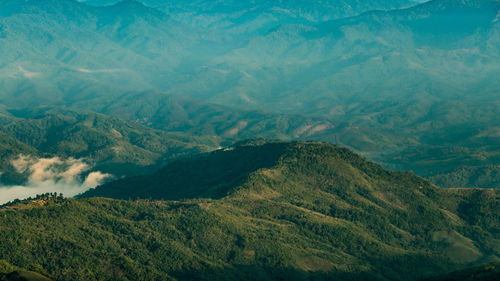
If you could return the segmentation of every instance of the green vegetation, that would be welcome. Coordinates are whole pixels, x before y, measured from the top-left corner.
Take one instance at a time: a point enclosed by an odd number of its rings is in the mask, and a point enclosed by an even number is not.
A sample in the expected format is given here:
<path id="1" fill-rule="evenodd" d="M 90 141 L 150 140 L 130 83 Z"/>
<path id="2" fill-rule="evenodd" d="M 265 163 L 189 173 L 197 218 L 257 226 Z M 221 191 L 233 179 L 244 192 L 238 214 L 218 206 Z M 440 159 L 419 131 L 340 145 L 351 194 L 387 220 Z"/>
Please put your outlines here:
<path id="1" fill-rule="evenodd" d="M 0 260 L 0 281 L 50 281 L 52 280 L 44 276 L 37 272 L 32 271 L 28 271 L 20 269 L 10 264 L 4 260 Z M 38 270 L 44 270 L 39 268 L 38 268 Z"/>
<path id="2" fill-rule="evenodd" d="M 110 173 L 118 176 L 139 174 L 154 170 L 164 163 L 176 158 L 208 151 L 216 147 L 218 139 L 208 137 L 193 137 L 178 133 L 170 133 L 152 129 L 134 122 L 94 113 L 77 112 L 60 109 L 43 108 L 26 111 L 15 111 L 9 123 L 0 127 L 0 161 L 3 172 L 2 177 L 2 182 L 22 182 L 23 176 L 17 173 L 10 163 L 12 159 L 20 155 L 45 156 L 58 156 L 62 158 L 83 158 L 94 166 L 94 169 Z"/>
<path id="3" fill-rule="evenodd" d="M 473 186 L 480 187 L 500 187 L 500 165 L 485 165 L 487 166 L 467 167 L 467 166 L 458 168 L 448 173 L 444 173 L 431 176 L 428 178 L 436 184 L 443 187 L 454 187 L 458 186 L 467 187 Z"/>
<path id="4" fill-rule="evenodd" d="M 31 155 L 38 156 L 38 151 L 34 148 L 26 144 L 22 143 L 14 138 L 5 134 L 0 131 L 0 176 L 1 182 L 6 183 L 12 183 L 19 182 L 23 180 L 23 176 L 18 173 L 11 164 L 9 161 L 21 154 Z"/>
<path id="5" fill-rule="evenodd" d="M 401 281 L 497 278 L 500 255 L 500 79 L 500 16 L 500 0 L 326 0 L 318 1 L 290 0 L 140 0 L 0 0 L 0 200 L 53 191 L 22 200 L 17 199 L 0 206 L 0 281 L 29 280 L 359 280 Z M 111 177 L 118 178 L 69 200 L 54 191 L 77 194 Z"/>
<path id="6" fill-rule="evenodd" d="M 458 271 L 445 275 L 437 277 L 426 279 L 426 281 L 493 281 L 497 280 L 500 276 L 500 263 L 492 263 L 476 267 Z"/>
<path id="7" fill-rule="evenodd" d="M 346 114 L 341 117 L 315 117 L 292 114 L 279 114 L 261 111 L 241 110 L 206 103 L 184 97 L 162 95 L 158 93 L 150 92 L 137 94 L 126 94 L 113 99 L 109 104 L 96 102 L 97 111 L 131 120 L 138 120 L 145 125 L 171 132 L 181 132 L 198 136 L 210 136 L 221 139 L 223 144 L 234 140 L 261 137 L 269 139 L 326 141 L 348 147 L 380 163 L 387 168 L 398 170 L 411 170 L 420 175 L 443 187 L 474 187 L 497 188 L 499 184 L 496 175 L 500 173 L 497 165 L 500 152 L 500 136 L 496 119 L 500 114 L 498 102 L 475 102 L 466 100 L 442 102 L 419 99 L 404 103 L 382 102 L 337 108 Z"/>
<path id="8" fill-rule="evenodd" d="M 6 206 L 0 210 L 0 259 L 22 268 L 41 268 L 57 280 L 328 280 L 336 279 L 359 280 L 416 280 L 499 259 L 499 192 L 491 189 L 440 189 L 413 174 L 388 171 L 343 148 L 328 144 L 270 142 L 255 141 L 238 144 L 231 150 L 213 152 L 190 159 L 174 161 L 148 179 L 142 178 L 153 186 L 137 186 L 137 178 L 125 179 L 99 187 L 85 195 L 108 195 L 123 198 L 143 198 L 133 201 L 98 198 L 48 200 L 41 206 L 33 201 Z M 176 201 L 158 201 L 149 199 L 187 198 Z M 212 173 L 225 171 L 224 178 Z M 204 198 L 194 196 L 198 191 Z"/>
<path id="9" fill-rule="evenodd" d="M 0 2 L 0 51 L 2 58 L 0 69 L 0 125 L 9 110 L 45 106 L 60 106 L 77 110 L 87 110 L 120 117 L 158 129 L 207 137 L 227 144 L 233 140 L 256 137 L 324 141 L 350 147 L 390 169 L 411 170 L 441 186 L 498 187 L 499 129 L 498 119 L 500 106 L 498 77 L 500 72 L 499 0 L 435 0 L 419 5 L 413 0 L 339 0 L 317 1 L 312 5 L 303 1 L 210 1 L 204 0 L 180 1 L 90 1 L 91 6 L 72 0 L 47 0 L 42 4 L 37 1 L 8 0 Z M 124 155 L 128 161 L 151 162 L 159 153 L 150 150 L 153 155 Z M 61 144 L 66 153 L 75 149 Z"/>
<path id="10" fill-rule="evenodd" d="M 52 280 L 36 272 L 28 271 L 23 271 L 25 270 L 21 271 L 15 271 L 4 275 L 0 274 L 0 280 L 5 281 L 50 281 Z"/>
<path id="11" fill-rule="evenodd" d="M 282 143 L 257 146 L 252 145 L 239 147 L 235 150 L 231 148 L 219 150 L 193 158 L 179 160 L 161 169 L 152 175 L 140 176 L 115 181 L 96 189 L 90 190 L 82 196 L 89 197 L 94 197 L 98 196 L 105 197 L 125 199 L 149 198 L 175 200 L 190 198 L 212 198 L 216 199 L 226 196 L 229 191 L 243 183 L 251 173 L 259 169 L 270 168 L 276 165 L 285 149 Z"/>

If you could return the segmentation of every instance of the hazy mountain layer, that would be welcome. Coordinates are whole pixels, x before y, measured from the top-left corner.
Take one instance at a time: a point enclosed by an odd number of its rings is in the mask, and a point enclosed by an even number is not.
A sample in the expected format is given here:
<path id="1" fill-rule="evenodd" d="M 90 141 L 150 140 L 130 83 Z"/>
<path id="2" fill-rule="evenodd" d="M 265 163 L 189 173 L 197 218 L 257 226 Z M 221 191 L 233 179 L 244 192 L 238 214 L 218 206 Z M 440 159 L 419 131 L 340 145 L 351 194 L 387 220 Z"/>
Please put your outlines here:
<path id="1" fill-rule="evenodd" d="M 492 79 L 500 72 L 498 43 L 499 37 L 497 16 L 500 5 L 499 1 L 457 1 L 438 0 L 404 10 L 368 12 L 358 16 L 330 21 L 295 23 L 277 21 L 269 27 L 255 32 L 244 29 L 241 38 L 225 31 L 225 26 L 216 25 L 216 30 L 228 38 L 207 38 L 202 26 L 188 26 L 173 19 L 176 12 L 166 14 L 133 1 L 125 1 L 112 6 L 95 8 L 69 0 L 50 0 L 43 5 L 30 1 L 9 0 L 3 3 L 2 31 L 4 92 L 3 103 L 16 106 L 23 102 L 35 102 L 71 104 L 95 96 L 110 96 L 132 90 L 153 88 L 171 93 L 189 95 L 232 106 L 237 105 L 291 113 L 310 113 L 342 117 L 347 109 L 367 102 L 425 100 L 436 102 L 461 99 L 466 95 L 471 102 L 481 98 L 495 98 L 499 88 L 498 80 Z M 217 2 L 239 11 L 248 11 L 243 7 L 223 2 Z M 29 33 L 29 26 L 37 24 L 37 34 Z M 301 11 L 299 2 L 285 2 Z M 204 12 L 203 5 L 194 3 L 192 7 Z M 313 5 L 316 9 L 324 11 L 320 5 Z M 241 21 L 253 22 L 245 17 Z"/>
<path id="2" fill-rule="evenodd" d="M 140 2 L 148 6 L 156 8 L 172 15 L 178 20 L 186 24 L 206 27 L 210 29 L 221 29 L 245 32 L 284 22 L 315 22 L 354 16 L 370 10 L 386 10 L 412 6 L 418 1 L 404 0 L 389 1 L 385 0 L 360 1 L 356 0 L 328 0 L 312 4 L 306 1 L 297 0 L 287 1 L 273 0 L 241 1 L 227 0 L 214 2 L 199 0 L 178 1 L 166 0 L 145 0 Z M 117 0 L 89 0 L 81 2 L 95 6 L 108 6 L 121 2 Z"/>
<path id="3" fill-rule="evenodd" d="M 445 186 L 467 186 L 498 187 L 497 179 L 486 180 L 484 175 L 498 172 L 498 118 L 500 86 L 497 77 L 500 72 L 499 2 L 494 0 L 476 1 L 436 0 L 406 9 L 387 11 L 408 6 L 410 1 L 326 1 L 313 5 L 300 1 L 255 1 L 251 2 L 217 1 L 146 1 L 148 7 L 138 2 L 126 1 L 106 7 L 94 7 L 69 0 L 25 1 L 9 0 L 0 2 L 0 100 L 2 109 L 44 105 L 62 105 L 116 115 L 161 129 L 183 131 L 198 135 L 215 135 L 227 139 L 257 137 L 314 139 L 347 145 L 394 169 L 410 169 Z M 165 93 L 195 97 L 198 101 L 161 96 Z M 209 106 L 206 102 L 221 104 L 226 107 Z"/>
<path id="4" fill-rule="evenodd" d="M 440 186 L 449 187 L 463 186 L 478 187 L 498 187 L 498 142 L 495 127 L 489 127 L 485 121 L 483 127 L 453 125 L 452 111 L 447 125 L 430 122 L 418 128 L 407 128 L 407 138 L 389 129 L 373 128 L 370 121 L 364 120 L 365 125 L 348 122 L 340 122 L 325 118 L 286 114 L 277 114 L 261 111 L 237 110 L 227 107 L 204 103 L 193 99 L 151 93 L 131 93 L 114 99 L 111 106 L 101 105 L 99 100 L 94 101 L 100 111 L 134 121 L 132 122 L 90 113 L 79 113 L 55 108 L 50 110 L 42 109 L 12 112 L 24 118 L 17 118 L 8 113 L 4 119 L 7 125 L 2 129 L 4 133 L 3 182 L 20 182 L 9 161 L 20 154 L 35 155 L 56 155 L 62 157 L 86 158 L 112 174 L 123 175 L 136 174 L 147 171 L 137 166 L 148 166 L 161 163 L 168 159 L 209 149 L 213 147 L 230 145 L 234 140 L 257 137 L 281 139 L 323 140 L 352 148 L 390 168 L 401 170 L 412 170 L 419 175 L 427 177 Z M 495 114 L 495 107 L 485 114 L 486 119 Z M 395 112 L 381 112 L 381 115 L 389 115 L 398 118 Z M 163 131 L 155 131 L 139 124 L 157 128 Z M 109 128 L 117 130 L 121 137 Z M 445 127 L 453 127 L 448 132 Z M 194 134 L 199 137 L 187 137 Z"/>
<path id="5" fill-rule="evenodd" d="M 432 179 L 441 186 L 452 187 L 460 186 L 479 187 L 499 187 L 495 175 L 499 171 L 497 165 L 500 151 L 497 116 L 500 115 L 500 103 L 493 101 L 443 101 L 415 100 L 407 102 L 367 102 L 351 107 L 343 114 L 347 117 L 340 119 L 294 114 L 277 114 L 269 111 L 257 110 L 239 110 L 231 107 L 215 105 L 198 100 L 179 96 L 165 96 L 158 92 L 126 93 L 113 99 L 104 100 L 98 99 L 93 100 L 97 110 L 104 113 L 138 121 L 145 125 L 164 130 L 203 136 L 216 136 L 226 140 L 225 144 L 231 143 L 234 139 L 262 138 L 311 140 L 325 141 L 349 147 L 383 164 L 388 168 L 400 170 L 413 170 L 418 174 Z M 85 108 L 87 104 L 76 104 L 75 107 Z"/>
<path id="6" fill-rule="evenodd" d="M 500 251 L 500 180 L 500 61 L 500 0 L 433 0 L 419 5 L 415 0 L 339 0 L 311 1 L 251 0 L 247 1 L 167 0 L 91 0 L 84 3 L 74 0 L 0 0 L 0 205 L 0 221 L 0 280 L 405 280 L 497 279 Z M 370 162 L 347 148 L 380 163 Z M 460 189 L 466 186 L 488 189 Z M 412 171 L 394 172 L 383 168 Z M 310 139 L 327 143 L 303 142 Z"/>

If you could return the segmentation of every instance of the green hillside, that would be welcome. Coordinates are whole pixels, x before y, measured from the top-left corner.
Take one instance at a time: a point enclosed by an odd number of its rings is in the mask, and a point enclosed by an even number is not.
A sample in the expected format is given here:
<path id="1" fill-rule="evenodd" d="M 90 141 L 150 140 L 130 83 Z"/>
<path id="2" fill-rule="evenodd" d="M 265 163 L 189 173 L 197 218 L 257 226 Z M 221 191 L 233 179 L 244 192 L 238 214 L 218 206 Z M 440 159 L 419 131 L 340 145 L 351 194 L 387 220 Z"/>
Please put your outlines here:
<path id="1" fill-rule="evenodd" d="M 390 169 L 399 170 L 412 170 L 417 174 L 427 178 L 442 187 L 473 187 L 500 188 L 495 176 L 500 170 L 497 166 L 500 155 L 500 128 L 496 119 L 500 113 L 500 103 L 493 101 L 432 101 L 425 98 L 404 102 L 385 102 L 365 103 L 347 108 L 337 105 L 336 110 L 341 111 L 344 116 L 326 117 L 295 114 L 283 114 L 259 110 L 243 110 L 231 107 L 217 105 L 186 97 L 165 95 L 154 91 L 137 93 L 128 93 L 109 100 L 95 99 L 94 103 L 97 111 L 129 120 L 136 120 L 144 125 L 165 131 L 186 133 L 193 135 L 218 137 L 229 143 L 233 140 L 261 137 L 270 139 L 323 141 L 349 147 Z M 76 108 L 85 108 L 87 104 L 76 104 Z"/>
<path id="2" fill-rule="evenodd" d="M 426 279 L 426 281 L 493 281 L 497 280 L 500 276 L 500 262 L 495 262 L 497 263 L 492 263 L 480 266 L 454 272 L 441 276 Z"/>
<path id="3" fill-rule="evenodd" d="M 37 272 L 24 270 L 12 265 L 4 260 L 0 260 L 0 280 L 3 281 L 51 281 L 51 279 Z M 40 270 L 40 268 L 37 269 Z"/>
<path id="4" fill-rule="evenodd" d="M 58 280 L 330 280 L 416 280 L 499 259 L 499 192 L 491 189 L 440 189 L 411 174 L 387 171 L 349 151 L 329 144 L 268 142 L 258 141 L 237 144 L 232 150 L 214 152 L 190 159 L 175 161 L 150 177 L 125 179 L 98 188 L 84 196 L 103 195 L 144 199 L 133 201 L 100 198 L 62 199 L 43 198 L 4 206 L 0 211 L 0 258 L 16 266 L 46 273 Z M 175 199 L 178 201 L 156 201 L 147 198 Z M 224 171 L 222 178 L 214 174 Z M 197 198 L 196 191 L 205 198 Z"/>
<path id="5" fill-rule="evenodd" d="M 4 275 L 0 273 L 0 280 L 5 281 L 50 281 L 52 280 L 38 273 L 30 271 L 16 271 Z"/>
<path id="6" fill-rule="evenodd" d="M 100 281 L 227 280 L 314 281 L 318 280 L 369 281 L 500 281 L 500 78 L 500 35 L 500 0 L 0 0 L 0 281 Z"/>
<path id="7" fill-rule="evenodd" d="M 11 121 L 0 127 L 0 136 L 3 140 L 0 145 L 0 161 L 3 173 L 2 178 L 7 182 L 19 182 L 21 175 L 17 175 L 10 162 L 14 158 L 20 155 L 45 156 L 58 156 L 62 158 L 81 158 L 93 165 L 95 169 L 111 173 L 117 176 L 139 174 L 154 170 L 160 165 L 174 158 L 210 151 L 216 147 L 219 140 L 212 137 L 193 137 L 180 133 L 169 133 L 152 129 L 134 122 L 104 115 L 87 112 L 78 112 L 56 108 L 43 108 L 26 111 L 12 111 Z"/>
<path id="8" fill-rule="evenodd" d="M 500 65 L 499 0 L 444 0 L 422 1 L 400 0 L 328 0 L 312 3 L 301 1 L 209 1 L 203 0 L 177 1 L 90 1 L 91 6 L 72 0 L 50 0 L 42 1 L 6 0 L 0 2 L 0 81 L 0 124 L 4 124 L 4 110 L 41 106 L 63 106 L 77 110 L 88 110 L 139 122 L 156 129 L 220 138 L 227 144 L 234 140 L 257 137 L 323 141 L 347 146 L 391 169 L 411 170 L 441 186 L 499 187 L 496 176 L 489 179 L 484 175 L 499 173 L 499 81 Z"/>
<path id="9" fill-rule="evenodd" d="M 176 200 L 188 198 L 213 198 L 218 199 L 225 196 L 236 187 L 244 183 L 249 175 L 257 170 L 275 166 L 282 155 L 284 148 L 282 144 L 254 146 L 242 146 L 234 150 L 230 148 L 216 151 L 193 158 L 181 159 L 161 169 L 153 175 L 140 176 L 132 178 L 127 178 L 113 182 L 90 191 L 82 196 L 89 197 L 96 197 L 94 196 L 127 199 L 148 198 L 170 200 Z"/>
<path id="10" fill-rule="evenodd" d="M 14 168 L 10 163 L 10 160 L 16 157 L 20 154 L 38 155 L 38 151 L 34 148 L 26 144 L 22 143 L 14 138 L 0 131 L 0 176 L 1 182 L 7 183 L 14 182 L 18 182 L 22 180 L 22 176 L 17 173 Z"/>

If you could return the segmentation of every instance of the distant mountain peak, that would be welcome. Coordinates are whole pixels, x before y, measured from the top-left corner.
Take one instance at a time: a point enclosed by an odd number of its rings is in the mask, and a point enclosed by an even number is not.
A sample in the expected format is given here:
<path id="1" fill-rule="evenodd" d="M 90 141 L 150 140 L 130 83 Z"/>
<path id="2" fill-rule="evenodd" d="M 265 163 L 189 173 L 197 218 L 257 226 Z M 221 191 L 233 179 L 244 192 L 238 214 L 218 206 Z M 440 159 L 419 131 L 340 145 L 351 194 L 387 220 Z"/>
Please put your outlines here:
<path id="1" fill-rule="evenodd" d="M 134 7 L 138 7 L 142 8 L 143 7 L 147 7 L 144 4 L 135 0 L 122 0 L 113 5 L 114 6 L 119 6 Z"/>
<path id="2" fill-rule="evenodd" d="M 142 13 L 146 12 L 150 13 L 154 13 L 158 15 L 163 13 L 158 10 L 145 5 L 141 2 L 134 0 L 123 0 L 121 1 L 116 3 L 116 4 L 109 6 L 103 7 L 103 9 L 106 9 L 110 11 L 115 10 L 115 11 L 121 9 L 121 10 L 125 10 L 132 11 L 138 13 Z"/>

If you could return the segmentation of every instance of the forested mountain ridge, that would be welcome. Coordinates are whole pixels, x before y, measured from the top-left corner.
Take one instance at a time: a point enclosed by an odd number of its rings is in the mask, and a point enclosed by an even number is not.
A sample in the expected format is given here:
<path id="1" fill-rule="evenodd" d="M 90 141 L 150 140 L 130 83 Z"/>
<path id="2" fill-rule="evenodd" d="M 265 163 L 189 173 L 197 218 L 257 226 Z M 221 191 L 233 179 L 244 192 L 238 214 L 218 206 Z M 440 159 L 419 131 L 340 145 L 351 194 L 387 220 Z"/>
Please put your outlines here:
<path id="1" fill-rule="evenodd" d="M 71 0 L 29 1 L 9 0 L 0 2 L 0 50 L 3 59 L 0 65 L 0 99 L 2 111 L 42 105 L 63 106 L 118 116 L 163 130 L 221 138 L 224 144 L 240 139 L 257 137 L 325 141 L 350 147 L 391 169 L 412 170 L 442 186 L 498 187 L 498 148 L 499 83 L 496 78 L 500 72 L 498 0 L 460 1 L 436 0 L 418 5 L 412 1 L 323 1 L 314 5 L 301 1 L 218 1 L 173 1 L 126 1 L 103 7 L 94 7 Z"/>
<path id="2" fill-rule="evenodd" d="M 416 4 L 417 1 L 405 0 L 388 1 L 384 0 L 361 1 L 351 0 L 332 1 L 330 0 L 324 1 L 311 5 L 306 1 L 297 0 L 291 1 L 239 1 L 229 0 L 214 2 L 210 2 L 201 0 L 190 0 L 181 2 L 168 0 L 144 0 L 139 2 L 174 16 L 177 20 L 186 24 L 201 24 L 209 28 L 216 28 L 219 26 L 230 29 L 237 28 L 242 22 L 255 21 L 261 20 L 263 14 L 270 18 L 266 21 L 276 23 L 277 19 L 282 21 L 307 22 L 317 22 L 357 15 L 364 12 L 372 10 L 387 10 L 408 7 Z M 120 0 L 88 0 L 83 2 L 92 6 L 109 6 L 121 2 Z"/>
<path id="3" fill-rule="evenodd" d="M 35 108 L 27 111 L 14 111 L 6 124 L 0 127 L 0 138 L 2 138 L 0 161 L 3 172 L 1 176 L 3 183 L 23 183 L 23 176 L 16 172 L 12 164 L 13 160 L 20 156 L 73 158 L 83 159 L 93 166 L 93 169 L 112 174 L 117 177 L 134 174 L 141 174 L 149 171 L 153 171 L 171 159 L 188 155 L 192 155 L 212 150 L 218 147 L 220 140 L 214 137 L 198 137 L 190 136 L 180 133 L 168 133 L 164 131 L 155 130 L 134 122 L 91 112 L 79 112 L 57 108 Z"/>
<path id="4" fill-rule="evenodd" d="M 357 105 L 352 100 L 369 101 L 391 98 L 399 102 L 414 98 L 428 97 L 439 101 L 463 96 L 476 91 L 475 97 L 491 97 L 498 89 L 498 83 L 489 77 L 498 72 L 498 22 L 496 18 L 500 5 L 496 0 L 474 1 L 455 1 L 437 0 L 401 10 L 368 12 L 348 18 L 298 24 L 278 22 L 253 34 L 250 28 L 243 28 L 241 38 L 225 31 L 225 24 L 214 24 L 214 28 L 226 38 L 204 37 L 203 27 L 191 27 L 172 19 L 176 13 L 166 14 L 133 1 L 126 1 L 112 6 L 95 8 L 70 0 L 43 1 L 43 5 L 32 1 L 9 0 L 3 3 L 2 36 L 5 61 L 0 74 L 6 79 L 1 88 L 17 95 L 5 95 L 1 97 L 3 103 L 13 106 L 40 100 L 45 104 L 70 104 L 98 96 L 114 96 L 128 91 L 157 89 L 168 93 L 188 95 L 231 106 L 272 109 L 288 113 L 312 113 L 326 115 L 337 115 L 350 106 Z M 31 34 L 27 31 L 34 22 L 39 22 L 40 34 Z M 243 13 L 249 11 L 234 4 L 232 8 Z M 296 3 L 287 2 L 279 5 L 300 5 L 300 1 Z M 249 25 L 256 24 L 250 19 L 242 17 Z M 81 44 L 79 38 L 87 38 L 89 43 Z M 48 54 L 42 61 L 38 55 L 42 52 Z M 30 46 L 19 45 L 15 42 L 29 42 Z M 65 31 L 62 26 L 71 26 Z M 254 13 L 264 13 L 257 9 Z"/>
<path id="5" fill-rule="evenodd" d="M 500 262 L 495 262 L 497 263 L 492 263 L 481 266 L 466 269 L 454 272 L 441 276 L 426 279 L 426 281 L 460 281 L 464 280 L 487 281 L 492 281 L 497 280 L 500 275 Z"/>
<path id="6" fill-rule="evenodd" d="M 500 79 L 500 8 L 500 0 L 180 0 L 0 0 L 0 281 L 195 280 L 351 280 L 384 281 L 461 280 L 490 281 L 500 279 Z"/>
<path id="7" fill-rule="evenodd" d="M 98 196 L 116 198 L 148 198 L 174 200 L 186 198 L 220 198 L 232 192 L 255 172 L 266 168 L 279 170 L 280 165 L 284 165 L 288 168 L 296 168 L 295 164 L 311 172 L 311 178 L 315 177 L 315 169 L 326 169 L 325 173 L 333 179 L 352 185 L 351 180 L 355 182 L 361 181 L 365 177 L 383 178 L 384 176 L 391 177 L 399 177 L 416 181 L 415 185 L 432 186 L 417 176 L 404 177 L 405 173 L 390 172 L 375 164 L 371 163 L 345 148 L 341 148 L 327 143 L 322 144 L 294 142 L 290 143 L 277 141 L 268 143 L 265 139 L 238 143 L 231 147 L 215 151 L 195 157 L 175 161 L 162 168 L 153 174 L 123 179 L 98 187 L 82 196 Z M 362 170 L 361 174 L 352 173 L 351 168 Z M 343 171 L 348 174 L 335 174 Z M 302 176 L 307 177 L 304 169 Z M 117 195 L 112 195 L 107 192 L 112 192 Z M 191 191 L 190 187 L 196 189 Z M 342 167 L 333 166 L 329 165 L 337 165 Z M 222 183 L 227 181 L 227 185 Z"/>
<path id="8" fill-rule="evenodd" d="M 1 243 L 0 254 L 8 263 L 54 276 L 56 280 L 192 280 L 207 279 L 230 280 L 239 279 L 262 280 L 329 280 L 333 278 L 363 280 L 415 280 L 498 259 L 499 193 L 490 189 L 440 189 L 412 174 L 387 171 L 347 150 L 329 144 L 266 142 L 239 143 L 233 150 L 219 151 L 191 159 L 174 162 L 150 177 L 157 186 L 126 186 L 127 180 L 116 181 L 114 191 L 120 190 L 134 198 L 192 198 L 178 201 L 160 201 L 143 199 L 132 201 L 99 198 L 46 200 L 11 204 L 0 210 Z M 204 198 L 198 198 L 176 184 L 183 181 L 206 182 L 199 186 Z M 220 169 L 235 167 L 221 178 L 212 173 L 216 162 Z M 206 178 L 198 177 L 205 172 L 181 168 L 189 162 L 191 167 L 210 169 L 205 174 Z M 258 168 L 248 161 L 244 155 L 263 160 Z M 237 159 L 240 154 L 242 163 L 229 163 L 221 160 Z M 105 185 L 96 189 L 105 194 Z"/>

